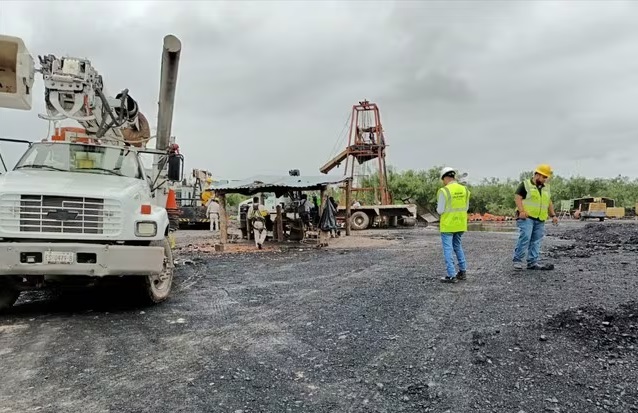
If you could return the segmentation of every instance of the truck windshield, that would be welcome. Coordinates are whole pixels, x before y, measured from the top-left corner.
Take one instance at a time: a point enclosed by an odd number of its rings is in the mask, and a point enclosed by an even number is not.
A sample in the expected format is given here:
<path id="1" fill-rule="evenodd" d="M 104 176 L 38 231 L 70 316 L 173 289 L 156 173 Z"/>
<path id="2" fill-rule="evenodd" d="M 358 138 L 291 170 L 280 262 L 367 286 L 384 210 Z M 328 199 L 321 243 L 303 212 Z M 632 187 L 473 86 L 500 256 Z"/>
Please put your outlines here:
<path id="1" fill-rule="evenodd" d="M 117 148 L 80 144 L 58 143 L 34 143 L 21 158 L 14 169 L 38 169 L 58 171 L 88 173 L 116 175 L 137 178 L 141 177 L 138 160 L 135 152 L 125 148 Z"/>

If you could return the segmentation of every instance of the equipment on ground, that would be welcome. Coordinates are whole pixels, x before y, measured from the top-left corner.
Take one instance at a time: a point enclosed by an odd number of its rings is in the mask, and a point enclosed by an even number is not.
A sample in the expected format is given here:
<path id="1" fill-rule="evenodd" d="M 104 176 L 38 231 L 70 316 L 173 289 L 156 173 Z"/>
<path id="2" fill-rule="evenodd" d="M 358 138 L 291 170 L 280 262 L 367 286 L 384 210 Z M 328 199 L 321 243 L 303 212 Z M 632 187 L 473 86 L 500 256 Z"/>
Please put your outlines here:
<path id="1" fill-rule="evenodd" d="M 349 121 L 350 125 L 347 147 L 319 169 L 325 175 L 345 161 L 344 175 L 350 177 L 352 184 L 352 191 L 354 199 L 350 221 L 352 229 L 361 230 L 374 226 L 382 227 L 386 226 L 395 227 L 399 225 L 410 226 L 416 225 L 417 219 L 417 206 L 412 204 L 394 204 L 387 185 L 388 180 L 385 160 L 387 144 L 380 118 L 380 113 L 377 105 L 364 100 L 353 106 Z M 346 205 L 339 205 L 337 209 L 337 220 L 345 221 Z"/>
<path id="2" fill-rule="evenodd" d="M 592 218 L 597 219 L 600 221 L 604 221 L 607 215 L 607 208 L 611 207 L 611 208 L 615 207 L 615 200 L 604 197 L 590 197 L 585 197 L 571 200 L 569 206 L 574 218 L 583 221 Z"/>
<path id="3" fill-rule="evenodd" d="M 40 68 L 36 71 L 33 59 L 20 38 L 0 35 L 0 108 L 31 110 L 34 73 L 41 73 L 44 81 L 46 112 L 39 117 L 54 123 L 54 135 L 40 142 L 11 139 L 0 139 L 7 142 L 24 142 L 29 147 L 12 170 L 0 175 L 0 310 L 12 307 L 21 291 L 70 282 L 95 284 L 108 279 L 129 280 L 147 302 L 159 303 L 169 296 L 172 284 L 174 265 L 169 233 L 169 218 L 165 204 L 171 192 L 166 183 L 182 180 L 183 158 L 170 136 L 181 42 L 172 35 L 165 36 L 163 48 L 156 149 L 145 148 L 151 137 L 148 122 L 127 88 L 113 97 L 106 90 L 102 77 L 87 59 L 49 55 L 39 58 Z M 82 128 L 61 127 L 56 123 L 74 119 Z M 151 168 L 142 161 L 144 153 L 153 158 Z"/>
<path id="4" fill-rule="evenodd" d="M 276 228 L 277 206 L 281 206 L 283 232 L 288 240 L 300 241 L 304 239 L 307 230 L 312 230 L 319 223 L 319 209 L 316 196 L 313 196 L 305 201 L 311 204 L 310 215 L 306 216 L 303 202 L 302 191 L 298 191 L 292 190 L 278 197 L 275 193 L 271 192 L 258 193 L 254 195 L 259 198 L 261 204 L 264 206 L 268 213 L 265 224 L 268 231 L 273 231 L 273 236 L 277 238 Z M 251 198 L 241 202 L 238 206 L 238 213 L 237 217 L 243 238 L 250 240 L 252 235 L 248 225 L 247 214 L 248 210 L 252 207 L 253 202 Z M 296 169 L 289 171 L 289 176 L 300 176 L 300 171 Z"/>

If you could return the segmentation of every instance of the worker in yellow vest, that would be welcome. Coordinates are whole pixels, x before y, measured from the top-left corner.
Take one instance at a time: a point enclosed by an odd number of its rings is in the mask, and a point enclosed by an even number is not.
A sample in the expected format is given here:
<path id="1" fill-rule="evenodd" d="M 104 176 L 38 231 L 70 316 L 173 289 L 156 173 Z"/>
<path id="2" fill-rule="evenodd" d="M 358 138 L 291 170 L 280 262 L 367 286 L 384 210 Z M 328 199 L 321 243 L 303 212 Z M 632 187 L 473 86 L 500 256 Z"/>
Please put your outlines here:
<path id="1" fill-rule="evenodd" d="M 470 196 L 470 192 L 467 188 L 456 181 L 456 171 L 450 167 L 446 167 L 441 170 L 440 177 L 445 185 L 437 191 L 437 212 L 440 216 L 440 226 L 439 224 L 444 256 L 446 265 L 447 275 L 441 278 L 441 282 L 452 283 L 466 279 L 466 261 L 461 241 L 462 234 L 467 231 L 468 213 Z M 453 255 L 455 254 L 458 262 L 459 272 L 455 271 Z"/>
<path id="2" fill-rule="evenodd" d="M 541 242 L 545 234 L 544 223 L 550 217 L 554 224 L 558 223 L 551 198 L 550 188 L 547 181 L 553 173 L 550 165 L 542 164 L 535 169 L 533 177 L 525 180 L 519 185 L 515 193 L 515 201 L 517 209 L 516 223 L 519 230 L 519 235 L 513 256 L 513 264 L 515 269 L 520 270 L 524 269 L 523 260 L 527 254 L 527 269 L 534 270 L 551 270 L 555 267 L 551 264 L 542 265 L 539 263 Z"/>

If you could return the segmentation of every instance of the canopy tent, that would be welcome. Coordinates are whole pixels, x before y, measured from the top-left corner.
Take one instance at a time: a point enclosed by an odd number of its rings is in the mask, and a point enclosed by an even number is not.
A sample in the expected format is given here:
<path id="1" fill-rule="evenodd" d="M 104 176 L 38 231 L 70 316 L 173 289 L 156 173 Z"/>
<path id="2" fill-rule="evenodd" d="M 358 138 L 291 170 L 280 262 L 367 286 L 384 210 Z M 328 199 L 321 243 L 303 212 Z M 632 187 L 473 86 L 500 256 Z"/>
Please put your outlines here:
<path id="1" fill-rule="evenodd" d="M 334 217 L 329 213 L 324 215 L 324 208 L 326 204 L 326 189 L 331 185 L 346 183 L 346 187 L 349 188 L 349 178 L 344 176 L 335 177 L 325 176 L 258 175 L 242 180 L 214 183 L 209 187 L 219 196 L 220 210 L 220 226 L 221 244 L 226 244 L 228 236 L 227 229 L 226 195 L 234 193 L 248 196 L 264 192 L 274 193 L 278 197 L 282 196 L 291 191 L 321 191 L 321 200 L 320 213 L 323 219 L 322 226 L 327 229 L 337 225 L 332 223 Z M 327 244 L 326 231 L 320 230 L 320 244 Z M 346 223 L 347 235 L 349 235 L 349 225 Z M 349 206 L 347 206 L 347 215 L 349 218 Z"/>
<path id="2" fill-rule="evenodd" d="M 219 194 L 224 194 L 235 193 L 247 196 L 262 192 L 273 192 L 278 197 L 292 190 L 297 191 L 303 191 L 324 190 L 330 185 L 340 184 L 349 178 L 343 176 L 339 177 L 317 176 L 294 176 L 284 175 L 280 176 L 258 175 L 242 180 L 213 184 L 210 188 Z"/>

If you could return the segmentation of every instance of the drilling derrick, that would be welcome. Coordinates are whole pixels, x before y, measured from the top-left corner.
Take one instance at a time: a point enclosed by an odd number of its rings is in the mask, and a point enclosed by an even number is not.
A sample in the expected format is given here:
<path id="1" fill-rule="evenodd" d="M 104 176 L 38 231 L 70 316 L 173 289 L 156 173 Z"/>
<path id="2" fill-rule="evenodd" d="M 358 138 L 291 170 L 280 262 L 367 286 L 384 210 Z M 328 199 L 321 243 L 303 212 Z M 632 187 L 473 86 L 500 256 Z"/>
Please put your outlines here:
<path id="1" fill-rule="evenodd" d="M 374 103 L 364 100 L 353 106 L 350 118 L 350 126 L 347 145 L 345 149 L 320 168 L 320 172 L 325 174 L 337 167 L 345 160 L 344 175 L 352 179 L 352 193 L 373 193 L 374 205 L 392 205 L 392 199 L 387 186 L 387 174 L 385 158 L 387 145 L 380 118 L 379 107 Z M 371 179 L 379 180 L 371 186 Z M 374 164 L 377 168 L 368 168 Z"/>

